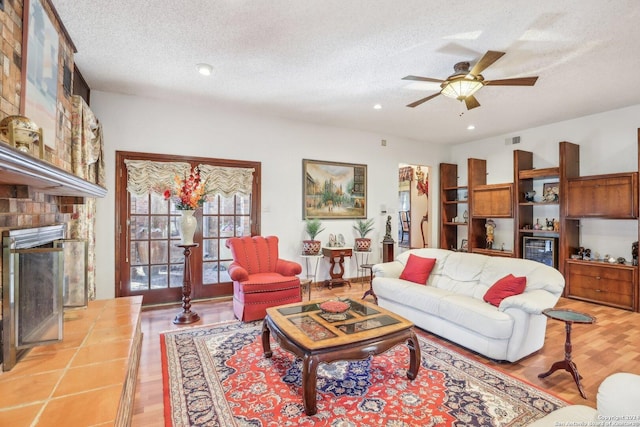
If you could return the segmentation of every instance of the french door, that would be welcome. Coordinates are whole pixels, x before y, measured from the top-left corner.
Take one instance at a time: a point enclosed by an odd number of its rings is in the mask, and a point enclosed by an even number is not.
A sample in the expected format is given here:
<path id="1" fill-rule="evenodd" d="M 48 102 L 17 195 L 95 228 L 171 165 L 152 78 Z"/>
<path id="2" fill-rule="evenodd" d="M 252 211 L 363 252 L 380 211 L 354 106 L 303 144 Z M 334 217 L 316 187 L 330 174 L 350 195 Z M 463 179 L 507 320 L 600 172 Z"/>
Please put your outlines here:
<path id="1" fill-rule="evenodd" d="M 129 152 L 117 152 L 116 219 L 119 226 L 116 238 L 116 296 L 143 295 L 144 304 L 180 302 L 182 295 L 184 256 L 180 247 L 179 224 L 180 211 L 176 210 L 173 204 L 158 193 L 135 195 L 127 191 L 127 171 L 124 160 L 150 160 L 156 162 L 189 162 L 192 167 L 204 164 L 229 167 L 254 168 L 252 194 L 236 194 L 228 196 L 217 194 L 211 197 L 194 215 L 199 223 L 193 241 L 199 245 L 190 251 L 192 299 L 210 298 L 232 294 L 232 284 L 227 270 L 232 258 L 225 244 L 228 238 L 259 234 L 259 185 L 260 163 L 204 158 L 181 157 Z"/>

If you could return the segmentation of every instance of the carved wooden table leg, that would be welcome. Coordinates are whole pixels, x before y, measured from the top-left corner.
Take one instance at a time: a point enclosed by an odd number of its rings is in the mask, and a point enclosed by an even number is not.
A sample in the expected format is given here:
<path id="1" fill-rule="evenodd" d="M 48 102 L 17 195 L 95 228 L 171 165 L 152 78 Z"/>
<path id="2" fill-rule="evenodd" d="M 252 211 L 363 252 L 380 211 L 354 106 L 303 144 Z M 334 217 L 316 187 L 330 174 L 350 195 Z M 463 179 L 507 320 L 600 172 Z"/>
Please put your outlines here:
<path id="1" fill-rule="evenodd" d="M 182 292 L 183 296 L 182 300 L 183 304 L 183 311 L 176 316 L 173 321 L 174 324 L 188 324 L 199 321 L 200 319 L 199 315 L 195 312 L 191 311 L 191 272 L 190 261 L 191 249 L 198 246 L 198 244 L 180 245 L 176 245 L 184 249 L 183 287 Z"/>

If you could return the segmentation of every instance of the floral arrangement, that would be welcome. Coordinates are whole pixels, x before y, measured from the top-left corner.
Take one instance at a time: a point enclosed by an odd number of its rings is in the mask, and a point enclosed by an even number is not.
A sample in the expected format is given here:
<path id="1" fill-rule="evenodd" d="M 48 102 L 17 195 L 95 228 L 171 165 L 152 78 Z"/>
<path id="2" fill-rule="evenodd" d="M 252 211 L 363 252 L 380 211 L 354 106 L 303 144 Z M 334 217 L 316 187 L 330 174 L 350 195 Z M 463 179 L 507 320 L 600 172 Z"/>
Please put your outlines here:
<path id="1" fill-rule="evenodd" d="M 202 182 L 200 175 L 200 171 L 196 166 L 191 172 L 189 176 L 182 179 L 178 176 L 174 177 L 175 185 L 173 190 L 168 189 L 164 191 L 163 195 L 166 200 L 173 200 L 177 209 L 180 210 L 194 210 L 203 205 L 206 199 L 206 181 Z"/>

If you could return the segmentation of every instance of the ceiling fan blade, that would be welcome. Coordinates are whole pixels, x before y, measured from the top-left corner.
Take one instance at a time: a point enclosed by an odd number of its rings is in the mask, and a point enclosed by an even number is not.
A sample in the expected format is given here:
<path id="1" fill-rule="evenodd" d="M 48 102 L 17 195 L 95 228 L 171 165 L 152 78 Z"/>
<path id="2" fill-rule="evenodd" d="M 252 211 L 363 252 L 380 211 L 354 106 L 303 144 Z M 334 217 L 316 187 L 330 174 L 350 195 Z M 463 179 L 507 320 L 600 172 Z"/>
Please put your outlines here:
<path id="1" fill-rule="evenodd" d="M 479 75 L 480 73 L 491 65 L 505 54 L 504 52 L 492 51 L 487 51 L 483 57 L 477 62 L 469 73 L 475 76 Z"/>
<path id="2" fill-rule="evenodd" d="M 538 76 L 533 77 L 526 77 L 506 79 L 496 80 L 484 81 L 485 85 L 489 85 L 520 86 L 532 86 L 537 82 Z"/>
<path id="3" fill-rule="evenodd" d="M 407 105 L 407 107 L 409 107 L 413 108 L 440 95 L 440 92 L 439 92 L 419 100 Z"/>
<path id="4" fill-rule="evenodd" d="M 472 109 L 480 106 L 480 104 L 477 100 L 473 95 L 469 95 L 471 96 L 467 96 L 464 100 L 468 111 Z"/>
<path id="5" fill-rule="evenodd" d="M 406 80 L 413 80 L 418 81 L 433 82 L 440 83 L 444 82 L 444 80 L 432 78 L 416 76 L 409 75 L 409 76 L 404 77 L 401 79 Z"/>

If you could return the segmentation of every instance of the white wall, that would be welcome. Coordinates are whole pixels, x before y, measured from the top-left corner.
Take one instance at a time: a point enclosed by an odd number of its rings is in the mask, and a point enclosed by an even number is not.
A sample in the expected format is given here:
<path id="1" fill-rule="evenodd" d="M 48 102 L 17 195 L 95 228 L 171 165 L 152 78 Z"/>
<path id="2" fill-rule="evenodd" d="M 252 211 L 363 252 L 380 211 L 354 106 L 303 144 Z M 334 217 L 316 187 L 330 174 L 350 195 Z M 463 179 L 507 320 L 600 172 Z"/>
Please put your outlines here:
<path id="1" fill-rule="evenodd" d="M 487 160 L 487 184 L 513 182 L 513 149 L 531 151 L 534 155 L 534 167 L 539 168 L 558 166 L 559 149 L 557 144 L 561 141 L 568 141 L 580 145 L 580 172 L 581 176 L 601 174 L 638 171 L 637 130 L 640 126 L 640 105 L 634 106 L 503 135 L 454 146 L 451 154 L 452 162 L 459 164 L 459 174 L 462 182 L 466 182 L 466 170 L 467 158 L 473 157 Z M 631 260 L 631 243 L 638 240 L 638 222 L 630 220 L 590 220 L 581 221 L 580 244 L 603 256 L 609 254 L 616 257 L 621 256 Z M 500 248 L 503 241 L 506 249 L 513 249 L 513 220 L 496 220 L 498 226 L 495 231 L 495 247 Z M 515 145 L 506 145 L 505 140 L 519 135 L 522 143 Z M 543 221 L 545 216 L 559 215 L 556 208 L 555 214 L 551 211 L 537 214 Z"/>
<path id="2" fill-rule="evenodd" d="M 302 158 L 368 164 L 368 218 L 377 217 L 377 228 L 370 236 L 374 244 L 370 263 L 381 260 L 381 241 L 385 233 L 386 215 L 381 215 L 380 206 L 386 205 L 388 214 L 392 216 L 393 236 L 397 235 L 397 188 L 398 163 L 417 163 L 430 166 L 437 172 L 439 162 L 448 161 L 449 148 L 421 142 L 368 132 L 324 126 L 258 115 L 221 106 L 198 106 L 97 91 L 92 91 L 91 108 L 102 123 L 104 131 L 107 196 L 97 201 L 97 299 L 112 298 L 115 294 L 114 280 L 115 276 L 114 242 L 115 230 L 115 151 L 134 151 L 255 161 L 262 162 L 262 235 L 279 235 L 281 257 L 300 262 L 301 242 L 305 237 L 302 215 Z M 348 242 L 354 242 L 353 220 L 322 221 L 327 229 L 318 237 L 326 243 L 329 233 L 342 233 Z M 436 207 L 437 203 L 438 174 L 432 172 L 429 186 Z M 437 221 L 430 221 L 433 245 L 437 244 Z M 355 261 L 349 261 L 345 277 L 355 277 Z M 327 275 L 327 262 L 321 262 L 318 277 L 324 279 Z M 386 147 L 380 146 L 383 138 L 388 142 Z M 430 217 L 437 218 L 437 210 Z"/>

